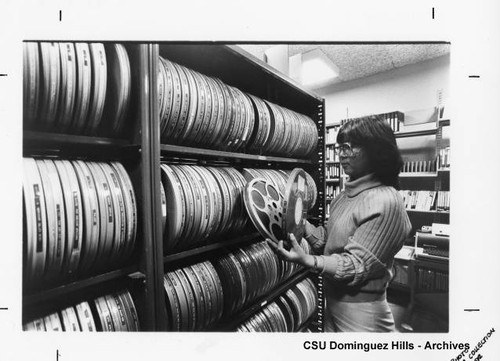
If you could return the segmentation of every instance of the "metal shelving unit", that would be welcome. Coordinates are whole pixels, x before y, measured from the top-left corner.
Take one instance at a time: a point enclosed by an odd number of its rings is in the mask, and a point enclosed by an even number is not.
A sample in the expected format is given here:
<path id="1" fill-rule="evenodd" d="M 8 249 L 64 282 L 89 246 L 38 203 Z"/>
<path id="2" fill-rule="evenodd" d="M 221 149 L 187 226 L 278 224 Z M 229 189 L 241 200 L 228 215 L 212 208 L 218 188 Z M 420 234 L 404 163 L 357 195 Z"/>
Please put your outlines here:
<path id="1" fill-rule="evenodd" d="M 409 319 L 416 304 L 416 294 L 428 292 L 432 301 L 437 303 L 446 308 L 448 307 L 448 291 L 443 291 L 435 292 L 431 290 L 424 291 L 419 289 L 418 280 L 418 269 L 437 270 L 444 273 L 448 273 L 448 261 L 431 261 L 419 259 L 413 257 L 408 260 L 396 260 L 395 265 L 398 267 L 406 266 L 408 271 L 408 285 L 402 285 L 390 283 L 390 288 L 409 293 L 410 297 L 410 303 L 407 315 Z M 450 169 L 439 169 L 435 172 L 415 173 L 400 174 L 402 189 L 419 190 L 449 191 L 450 183 Z M 442 223 L 449 224 L 450 220 L 450 211 L 429 210 L 406 209 L 412 223 L 412 235 L 423 225 L 430 225 L 433 223 Z M 424 132 L 417 132 L 405 133 L 405 137 L 408 136 L 417 137 L 423 135 L 436 135 L 436 149 L 440 148 L 442 133 L 442 127 L 451 125 L 449 120 L 437 121 L 437 128 Z M 445 297 L 436 298 L 431 294 L 439 293 Z M 411 239 L 411 244 L 413 247 L 414 243 Z"/>
<path id="2" fill-rule="evenodd" d="M 233 86 L 245 92 L 311 117 L 317 124 L 319 136 L 317 152 L 307 159 L 290 158 L 265 154 L 238 153 L 173 144 L 161 143 L 159 134 L 155 134 L 153 141 L 158 143 L 159 156 L 166 161 L 172 160 L 179 164 L 185 161 L 191 163 L 208 164 L 221 161 L 230 166 L 251 166 L 275 169 L 292 169 L 296 167 L 302 167 L 318 181 L 318 194 L 316 206 L 309 212 L 319 225 L 324 222 L 324 109 L 324 100 L 315 94 L 303 88 L 295 82 L 236 46 L 220 44 L 157 43 L 156 54 L 177 63 L 206 75 L 216 77 L 226 84 Z M 211 255 L 223 253 L 230 243 L 234 246 L 247 244 L 258 238 L 255 233 L 237 237 L 233 241 L 211 244 L 175 254 L 163 255 L 161 223 L 156 221 L 156 251 L 163 256 L 162 263 L 157 265 L 157 274 L 162 276 L 164 270 L 177 265 L 188 264 L 194 260 L 210 259 Z M 216 329 L 228 330 L 254 313 L 306 276 L 307 270 L 297 274 L 232 317 L 231 324 L 217 325 Z M 159 330 L 165 329 L 165 306 L 163 303 L 159 324 Z M 161 187 L 159 177 L 154 177 L 155 183 L 152 188 L 159 196 Z M 314 322 L 318 330 L 322 330 L 322 318 L 314 317 Z M 157 116 L 152 129 L 159 132 L 159 120 Z M 162 213 L 158 201 L 154 206 L 157 215 Z M 160 286 L 156 292 L 163 294 L 163 290 Z M 323 308 L 323 301 L 321 297 L 319 306 Z M 160 161 L 156 165 L 159 170 Z"/>
<path id="3" fill-rule="evenodd" d="M 49 156 L 56 159 L 118 160 L 125 166 L 134 186 L 139 217 L 136 248 L 132 259 L 126 265 L 114 265 L 95 274 L 67 278 L 57 283 L 37 286 L 23 284 L 23 319 L 38 317 L 78 301 L 87 300 L 108 291 L 114 290 L 119 286 L 126 286 L 133 290 L 137 307 L 141 317 L 141 329 L 146 330 L 156 330 L 156 314 L 151 281 L 154 277 L 154 270 L 151 266 L 153 239 L 149 222 L 150 199 L 147 194 L 150 188 L 150 164 L 151 160 L 150 137 L 150 126 L 151 122 L 149 105 L 150 75 L 147 63 L 151 46 L 147 44 L 125 44 L 130 59 L 132 90 L 130 109 L 126 124 L 127 131 L 124 138 L 107 138 L 69 134 L 65 134 L 27 129 L 23 130 L 23 156 Z M 129 148 L 133 143 L 134 149 Z"/>
<path id="4" fill-rule="evenodd" d="M 201 159 L 211 159 L 226 160 L 230 162 L 243 162 L 248 161 L 262 163 L 285 163 L 297 165 L 302 165 L 313 164 L 313 160 L 281 157 L 262 155 L 242 153 L 229 152 L 217 150 L 192 147 L 167 144 L 163 144 L 160 146 L 161 154 L 165 156 L 194 157 Z"/>
<path id="5" fill-rule="evenodd" d="M 113 159 L 122 161 L 132 180 L 138 203 L 139 223 L 137 248 L 132 262 L 117 269 L 106 270 L 101 273 L 38 290 L 25 289 L 23 299 L 23 315 L 33 316 L 39 313 L 54 310 L 72 300 L 85 299 L 104 290 L 111 290 L 120 285 L 125 285 L 131 289 L 138 307 L 142 331 L 162 331 L 167 329 L 166 305 L 163 278 L 165 270 L 175 265 L 185 265 L 196 259 L 209 259 L 210 255 L 223 253 L 230 247 L 250 244 L 259 238 L 255 231 L 230 239 L 173 254 L 164 254 L 160 191 L 160 161 L 173 159 L 181 163 L 187 160 L 201 164 L 220 162 L 237 167 L 244 166 L 290 169 L 301 166 L 318 181 L 317 205 L 310 212 L 313 221 L 318 224 L 324 223 L 324 165 L 324 100 L 237 47 L 220 44 L 144 43 L 125 44 L 131 60 L 133 90 L 132 95 L 133 109 L 130 113 L 129 135 L 124 138 L 104 138 L 42 132 L 28 130 L 24 132 L 23 152 L 27 156 L 48 155 L 52 157 L 64 157 L 95 160 Z M 162 144 L 160 140 L 159 109 L 157 76 L 159 55 L 207 75 L 217 77 L 224 82 L 241 90 L 311 117 L 317 124 L 319 136 L 317 151 L 307 159 L 290 158 L 264 154 L 237 153 L 172 144 Z M 257 311 L 261 305 L 274 299 L 283 291 L 305 277 L 307 271 L 295 275 L 270 293 L 243 310 L 237 317 L 244 318 Z M 320 331 L 322 327 L 321 311 L 311 321 Z M 319 307 L 323 308 L 323 300 L 320 296 Z"/>

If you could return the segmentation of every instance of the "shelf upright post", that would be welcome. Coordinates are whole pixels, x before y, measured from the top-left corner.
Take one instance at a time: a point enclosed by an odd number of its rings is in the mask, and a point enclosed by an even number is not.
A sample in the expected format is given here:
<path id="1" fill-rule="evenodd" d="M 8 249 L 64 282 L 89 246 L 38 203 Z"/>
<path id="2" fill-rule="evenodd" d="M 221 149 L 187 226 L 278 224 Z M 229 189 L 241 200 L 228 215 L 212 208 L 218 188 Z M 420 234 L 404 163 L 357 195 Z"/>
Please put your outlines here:
<path id="1" fill-rule="evenodd" d="M 141 118 L 140 134 L 141 150 L 141 171 L 143 179 L 141 192 L 142 196 L 142 205 L 143 247 L 141 263 L 141 271 L 145 274 L 143 315 L 144 331 L 152 331 L 165 329 L 166 315 L 163 293 L 163 265 L 161 220 L 157 216 L 161 211 L 160 199 L 156 195 L 160 193 L 160 176 L 159 172 L 160 154 L 158 111 L 157 77 L 158 45 L 152 44 L 140 44 L 140 64 L 139 69 L 141 73 L 139 86 L 140 92 L 140 109 L 139 113 Z"/>
<path id="2" fill-rule="evenodd" d="M 158 195 L 161 191 L 160 152 L 160 129 L 159 108 L 157 76 L 158 72 L 159 56 L 159 44 L 150 44 L 148 48 L 149 52 L 149 62 L 150 76 L 149 83 L 150 87 L 149 106 L 151 110 L 150 119 L 150 131 L 151 165 L 152 185 L 150 189 L 152 196 L 152 204 L 154 213 L 151 219 L 153 223 L 154 237 L 153 247 L 154 273 L 155 273 L 154 286 L 156 326 L 156 330 L 167 330 L 167 319 L 165 299 L 165 294 L 163 286 L 164 271 L 163 252 L 163 230 L 161 217 L 156 216 L 162 214 L 162 208 L 161 199 Z"/>
<path id="3" fill-rule="evenodd" d="M 326 139 L 325 112 L 325 103 L 324 98 L 321 103 L 317 105 L 317 124 L 319 137 L 318 138 L 318 144 L 317 148 L 318 152 L 318 165 L 317 163 L 318 171 L 318 178 L 319 182 L 318 193 L 318 203 L 320 206 L 319 210 L 321 214 L 320 215 L 321 225 L 324 225 L 325 221 L 326 206 L 325 202 L 326 202 L 325 192 L 326 188 L 326 179 L 325 175 L 326 163 Z"/>
<path id="4" fill-rule="evenodd" d="M 319 182 L 318 193 L 318 197 L 317 201 L 320 206 L 319 211 L 320 225 L 325 225 L 326 219 L 326 181 L 325 177 L 326 157 L 326 144 L 325 106 L 325 100 L 322 99 L 321 103 L 317 105 L 317 124 L 319 136 L 318 143 L 318 178 Z M 318 311 L 316 319 L 318 330 L 318 332 L 323 332 L 324 297 L 323 290 L 323 277 L 320 275 L 317 276 L 318 302 Z"/>

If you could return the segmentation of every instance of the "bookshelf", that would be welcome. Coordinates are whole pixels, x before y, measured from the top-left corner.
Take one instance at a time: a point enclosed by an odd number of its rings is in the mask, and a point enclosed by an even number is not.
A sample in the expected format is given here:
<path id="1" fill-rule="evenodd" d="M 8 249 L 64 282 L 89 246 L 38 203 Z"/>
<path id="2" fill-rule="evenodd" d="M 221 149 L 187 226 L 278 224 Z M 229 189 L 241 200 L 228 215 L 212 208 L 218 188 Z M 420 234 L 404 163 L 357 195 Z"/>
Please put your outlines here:
<path id="1" fill-rule="evenodd" d="M 35 282 L 23 281 L 23 323 L 39 317 L 71 307 L 84 300 L 90 303 L 97 297 L 124 289 L 130 291 L 139 314 L 140 327 L 144 330 L 155 330 L 154 299 L 151 291 L 153 271 L 151 264 L 152 255 L 150 251 L 153 242 L 148 224 L 149 216 L 147 212 L 149 208 L 148 194 L 150 179 L 148 165 L 151 155 L 149 144 L 150 121 L 146 106 L 148 85 L 146 80 L 149 74 L 145 62 L 149 48 L 147 44 L 124 44 L 130 63 L 130 93 L 128 113 L 124 119 L 124 130 L 115 134 L 108 134 L 104 137 L 96 134 L 88 135 L 79 130 L 70 128 L 63 130 L 56 127 L 36 126 L 25 120 L 23 130 L 23 157 L 51 160 L 55 162 L 81 160 L 87 162 L 102 162 L 117 161 L 121 163 L 129 176 L 137 202 L 137 228 L 136 243 L 131 257 L 124 262 L 116 263 L 109 262 L 101 268 L 96 268 L 87 272 L 71 273 L 60 271 L 57 278 Z M 33 106 L 33 110 L 38 117 L 39 109 Z M 25 268 L 29 264 L 25 259 Z M 45 197 L 52 200 L 52 195 Z M 108 46 L 119 45 L 113 43 Z"/>
<path id="2" fill-rule="evenodd" d="M 450 185 L 450 145 L 449 138 L 446 134 L 446 128 L 450 126 L 450 120 L 446 119 L 413 125 L 405 123 L 405 113 L 397 111 L 377 115 L 386 120 L 394 132 L 398 146 L 401 150 L 404 163 L 400 176 L 401 194 L 405 202 L 406 210 L 412 224 L 411 236 L 406 243 L 410 247 L 414 246 L 412 239 L 416 231 L 420 229 L 425 225 L 429 226 L 433 223 L 440 223 L 449 224 L 450 212 Z M 353 118 L 344 119 L 337 123 L 326 126 L 325 141 L 325 181 L 326 185 L 325 192 L 326 217 L 329 217 L 329 205 L 342 188 L 344 176 L 339 168 L 338 178 L 329 178 L 328 174 L 332 172 L 330 167 L 335 166 L 339 160 L 334 148 L 336 137 L 341 126 Z M 397 274 L 390 288 L 411 292 L 413 288 L 413 274 L 412 259 L 395 259 L 395 265 Z"/>
<path id="3" fill-rule="evenodd" d="M 412 224 L 412 237 L 421 226 L 437 223 L 449 224 L 450 206 L 450 143 L 444 128 L 449 127 L 450 120 L 429 123 L 426 127 L 431 127 L 433 131 L 409 131 L 405 133 L 408 137 L 397 137 L 397 141 L 402 153 L 404 164 L 403 171 L 400 175 L 400 191 L 405 201 L 405 205 Z M 408 125 L 405 129 L 412 129 Z"/>
<path id="4" fill-rule="evenodd" d="M 325 210 L 325 220 L 329 218 L 329 207 L 333 199 L 343 190 L 346 176 L 343 172 L 340 162 L 339 155 L 335 149 L 337 135 L 342 125 L 354 118 L 346 118 L 337 123 L 330 124 L 325 126 Z M 398 111 L 394 111 L 377 115 L 381 117 L 388 123 L 395 133 L 401 137 L 407 136 L 407 132 L 402 132 L 404 125 L 404 113 Z M 409 132 L 409 136 L 414 132 Z"/>
<path id="5" fill-rule="evenodd" d="M 342 189 L 342 170 L 339 159 L 339 156 L 336 152 L 334 147 L 336 143 L 337 134 L 342 124 L 340 123 L 325 125 L 325 222 L 329 217 L 329 210 L 331 202 L 340 192 Z"/>
<path id="6" fill-rule="evenodd" d="M 412 224 L 411 236 L 408 240 L 406 247 L 415 250 L 415 233 L 424 226 L 430 226 L 434 223 L 450 224 L 450 143 L 446 128 L 450 126 L 450 120 L 435 121 L 435 129 L 406 132 L 397 136 L 398 145 L 402 150 L 403 158 L 406 172 L 400 174 L 401 193 L 405 202 L 407 213 Z M 448 286 L 449 272 L 448 259 L 428 259 L 418 258 L 413 255 L 407 259 L 401 259 L 395 258 L 394 266 L 395 276 L 390 285 L 390 290 L 396 291 L 403 291 L 410 295 L 410 302 L 406 317 L 410 325 L 416 309 L 420 309 L 433 314 L 442 326 L 441 332 L 447 332 L 448 316 Z M 429 127 L 433 127 L 433 123 L 429 123 Z"/>

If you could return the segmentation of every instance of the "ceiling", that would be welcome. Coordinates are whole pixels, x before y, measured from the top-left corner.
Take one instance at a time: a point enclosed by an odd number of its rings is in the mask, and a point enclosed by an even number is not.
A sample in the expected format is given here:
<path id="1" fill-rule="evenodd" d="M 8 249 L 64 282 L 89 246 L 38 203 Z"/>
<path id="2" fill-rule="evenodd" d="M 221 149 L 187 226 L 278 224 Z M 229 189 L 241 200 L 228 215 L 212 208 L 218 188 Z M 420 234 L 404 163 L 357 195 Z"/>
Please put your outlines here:
<path id="1" fill-rule="evenodd" d="M 336 83 L 354 80 L 408 65 L 413 64 L 446 55 L 450 52 L 450 44 L 329 44 L 325 45 L 311 44 L 288 44 L 288 57 L 301 53 L 305 53 L 318 48 L 325 53 L 330 60 L 339 68 L 340 75 Z M 265 61 L 265 51 L 277 44 L 245 44 L 240 46 L 261 60 Z"/>

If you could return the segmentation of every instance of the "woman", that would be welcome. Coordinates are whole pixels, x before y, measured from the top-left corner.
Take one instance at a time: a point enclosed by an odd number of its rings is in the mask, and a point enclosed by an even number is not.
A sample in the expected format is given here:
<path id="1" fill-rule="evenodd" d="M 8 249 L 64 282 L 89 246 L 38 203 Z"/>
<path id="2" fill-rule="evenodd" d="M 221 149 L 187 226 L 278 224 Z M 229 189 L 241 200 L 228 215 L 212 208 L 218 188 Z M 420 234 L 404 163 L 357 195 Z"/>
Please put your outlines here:
<path id="1" fill-rule="evenodd" d="M 324 329 L 328 332 L 336 331 L 340 332 L 347 331 L 382 332 L 395 331 L 394 320 L 386 298 L 386 289 L 391 278 L 394 255 L 400 250 L 411 229 L 411 225 L 405 210 L 402 198 L 398 192 L 399 186 L 398 174 L 402 166 L 402 159 L 393 133 L 389 125 L 382 118 L 371 116 L 348 121 L 339 131 L 337 139 L 341 165 L 349 178 L 345 185 L 345 190 L 334 199 L 330 207 L 330 218 L 325 227 L 315 227 L 306 221 L 305 237 L 316 255 L 307 255 L 291 234 L 291 247 L 289 251 L 283 248 L 283 240 L 274 247 L 279 256 L 287 260 L 301 264 L 323 274 L 324 278 L 324 291 L 326 303 Z"/>

